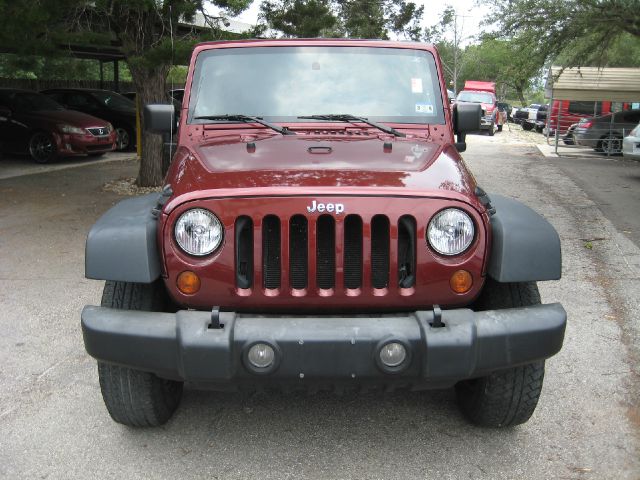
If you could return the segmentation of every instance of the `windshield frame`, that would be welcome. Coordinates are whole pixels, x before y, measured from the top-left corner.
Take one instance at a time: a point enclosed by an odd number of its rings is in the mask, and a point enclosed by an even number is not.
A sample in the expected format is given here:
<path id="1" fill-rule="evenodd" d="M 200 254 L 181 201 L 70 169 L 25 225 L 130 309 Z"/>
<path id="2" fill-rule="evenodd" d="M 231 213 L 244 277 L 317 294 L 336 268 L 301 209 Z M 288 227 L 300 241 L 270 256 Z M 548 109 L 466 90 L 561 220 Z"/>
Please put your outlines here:
<path id="1" fill-rule="evenodd" d="M 419 126 L 438 125 L 445 125 L 448 117 L 448 104 L 446 110 L 444 103 L 438 62 L 432 51 L 415 44 L 395 45 L 390 42 L 386 45 L 364 44 L 357 44 L 352 41 L 342 43 L 334 41 L 313 44 L 307 43 L 293 43 L 289 41 L 277 44 L 272 41 L 266 43 L 253 42 L 249 45 L 230 45 L 225 47 L 196 49 L 194 65 L 188 79 L 189 85 L 188 114 L 184 116 L 186 125 L 220 124 L 241 123 L 225 120 L 221 121 L 197 120 L 195 116 L 206 116 L 206 114 L 196 114 L 195 109 L 202 76 L 203 65 L 208 58 L 218 55 L 228 55 L 248 53 L 253 50 L 281 48 L 296 49 L 315 49 L 386 50 L 389 55 L 393 49 L 401 55 L 405 52 L 418 52 L 426 58 L 427 70 L 432 79 L 434 111 L 434 116 L 384 116 L 367 115 L 344 111 L 334 112 L 309 110 L 296 115 L 287 116 L 253 115 L 273 123 L 297 124 L 333 122 L 322 120 L 306 120 L 298 117 L 327 114 L 341 114 L 359 116 L 378 123 Z"/>

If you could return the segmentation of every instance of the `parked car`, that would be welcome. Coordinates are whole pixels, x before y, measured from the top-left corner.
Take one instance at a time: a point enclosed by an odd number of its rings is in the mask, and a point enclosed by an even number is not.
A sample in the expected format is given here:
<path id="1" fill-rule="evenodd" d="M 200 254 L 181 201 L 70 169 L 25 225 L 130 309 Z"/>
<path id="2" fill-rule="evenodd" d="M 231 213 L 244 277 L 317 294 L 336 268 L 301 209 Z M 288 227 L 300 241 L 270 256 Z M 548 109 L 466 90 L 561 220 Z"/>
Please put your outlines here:
<path id="1" fill-rule="evenodd" d="M 98 156 L 115 149 L 116 135 L 112 125 L 108 122 L 83 113 L 66 109 L 47 96 L 32 91 L 17 89 L 0 89 L 0 149 L 6 153 L 28 153 L 37 163 L 46 163 L 60 156 L 84 155 Z"/>
<path id="2" fill-rule="evenodd" d="M 540 105 L 536 108 L 529 107 L 527 113 L 527 118 L 524 118 L 522 122 L 522 126 L 524 130 L 535 130 L 540 133 L 542 133 L 546 125 L 547 119 L 547 113 L 549 105 L 547 104 L 545 105 Z"/>
<path id="3" fill-rule="evenodd" d="M 561 240 L 548 220 L 516 200 L 484 192 L 462 160 L 466 134 L 480 128 L 481 105 L 457 102 L 452 115 L 445 101 L 443 72 L 436 48 L 425 44 L 366 40 L 285 39 L 228 41 L 199 44 L 191 56 L 188 115 L 182 115 L 177 135 L 178 149 L 160 192 L 123 200 L 106 212 L 91 229 L 86 241 L 85 276 L 106 281 L 100 306 L 86 305 L 81 314 L 85 350 L 96 359 L 104 403 L 114 421 L 137 427 L 165 424 L 179 405 L 184 382 L 212 389 L 259 388 L 455 388 L 461 410 L 472 423 L 488 427 L 508 427 L 528 421 L 542 391 L 545 359 L 559 352 L 563 342 L 567 314 L 559 303 L 542 304 L 536 282 L 561 278 Z M 144 106 L 145 127 L 156 134 L 172 131 L 173 104 Z M 311 71 L 328 68 L 328 75 Z"/>
<path id="4" fill-rule="evenodd" d="M 497 101 L 495 93 L 495 82 L 467 80 L 463 89 L 458 94 L 456 98 L 456 103 L 475 103 L 480 105 L 482 114 L 480 129 L 487 131 L 490 136 L 494 136 L 494 127 L 498 125 L 498 131 L 501 131 L 506 116 L 498 115 Z"/>
<path id="5" fill-rule="evenodd" d="M 582 119 L 575 129 L 574 137 L 577 145 L 587 146 L 610 155 L 622 154 L 622 145 L 624 136 L 629 134 L 631 130 L 635 128 L 640 121 L 640 110 L 628 110 L 607 115 Z"/>
<path id="6" fill-rule="evenodd" d="M 533 110 L 537 111 L 541 106 L 540 104 L 531 104 L 527 107 L 524 107 L 516 110 L 513 116 L 514 123 L 518 124 L 523 125 L 523 128 L 531 130 L 531 128 L 525 128 L 523 124 L 525 120 L 529 118 L 529 110 Z"/>
<path id="7" fill-rule="evenodd" d="M 633 109 L 634 104 L 627 102 L 595 101 L 555 100 L 551 103 L 548 125 L 549 133 L 550 137 L 554 135 L 557 128 L 561 137 L 564 135 L 570 126 L 577 123 L 581 120 L 587 118 L 597 117 L 611 113 L 613 111 L 620 111 Z"/>
<path id="8" fill-rule="evenodd" d="M 623 142 L 623 146 L 622 150 L 625 157 L 627 157 L 640 160 L 640 122 L 630 133 L 628 136 L 624 137 Z"/>
<path id="9" fill-rule="evenodd" d="M 49 89 L 41 92 L 67 108 L 86 113 L 110 122 L 114 126 L 117 137 L 117 150 L 123 151 L 132 149 L 135 145 L 136 133 L 136 120 L 135 105 L 130 99 L 110 90 L 70 88 L 68 89 Z"/>

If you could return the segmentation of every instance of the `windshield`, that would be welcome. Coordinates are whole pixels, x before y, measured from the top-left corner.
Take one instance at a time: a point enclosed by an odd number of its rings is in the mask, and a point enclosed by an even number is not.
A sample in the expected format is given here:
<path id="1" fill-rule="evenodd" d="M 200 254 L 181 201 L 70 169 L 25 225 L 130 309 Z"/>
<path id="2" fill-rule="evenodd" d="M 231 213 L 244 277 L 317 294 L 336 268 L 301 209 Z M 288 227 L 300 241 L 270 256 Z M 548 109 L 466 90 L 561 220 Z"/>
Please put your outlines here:
<path id="1" fill-rule="evenodd" d="M 110 108 L 118 110 L 128 110 L 135 109 L 135 104 L 129 99 L 115 92 L 103 91 L 93 91 L 92 94 L 101 104 Z"/>
<path id="2" fill-rule="evenodd" d="M 493 104 L 493 97 L 490 93 L 469 91 L 463 91 L 458 94 L 457 101 L 462 102 L 478 103 Z"/>
<path id="3" fill-rule="evenodd" d="M 38 111 L 56 111 L 65 110 L 62 106 L 47 96 L 36 92 L 17 91 L 1 92 L 2 99 L 15 110 L 23 112 Z"/>
<path id="4" fill-rule="evenodd" d="M 217 49 L 202 52 L 198 55 L 190 97 L 188 122 L 209 124 L 212 120 L 194 119 L 196 117 L 238 114 L 261 117 L 271 121 L 294 122 L 309 122 L 299 116 L 330 114 L 347 114 L 384 122 L 444 124 L 444 116 L 437 72 L 433 56 L 428 51 L 386 48 L 305 46 L 301 47 L 270 47 Z"/>

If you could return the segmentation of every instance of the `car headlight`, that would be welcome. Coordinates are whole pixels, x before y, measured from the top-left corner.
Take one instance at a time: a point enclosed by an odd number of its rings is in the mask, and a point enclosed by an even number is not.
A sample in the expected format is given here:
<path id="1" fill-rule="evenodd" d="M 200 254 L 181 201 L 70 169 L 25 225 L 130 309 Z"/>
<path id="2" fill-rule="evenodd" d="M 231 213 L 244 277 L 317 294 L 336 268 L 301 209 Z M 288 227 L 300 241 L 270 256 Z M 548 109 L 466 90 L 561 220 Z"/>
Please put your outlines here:
<path id="1" fill-rule="evenodd" d="M 208 255 L 218 248 L 222 241 L 223 237 L 223 227 L 219 219 L 212 213 L 204 209 L 197 208 L 186 211 L 178 218 L 174 229 L 176 241 L 182 250 L 191 255 L 200 256 Z"/>
<path id="2" fill-rule="evenodd" d="M 58 128 L 61 132 L 69 134 L 85 134 L 86 132 L 84 129 L 70 125 L 66 124 L 61 124 L 57 126 L 59 127 Z"/>
<path id="3" fill-rule="evenodd" d="M 439 212 L 433 217 L 429 223 L 427 231 L 427 239 L 432 248 L 437 252 L 443 255 L 456 255 L 465 251 L 472 243 L 474 236 L 474 225 L 472 220 L 468 214 L 461 210 L 456 208 L 448 208 Z"/>
<path id="4" fill-rule="evenodd" d="M 110 134 L 113 130 L 113 128 L 112 124 L 108 123 L 107 126 L 107 133 Z"/>

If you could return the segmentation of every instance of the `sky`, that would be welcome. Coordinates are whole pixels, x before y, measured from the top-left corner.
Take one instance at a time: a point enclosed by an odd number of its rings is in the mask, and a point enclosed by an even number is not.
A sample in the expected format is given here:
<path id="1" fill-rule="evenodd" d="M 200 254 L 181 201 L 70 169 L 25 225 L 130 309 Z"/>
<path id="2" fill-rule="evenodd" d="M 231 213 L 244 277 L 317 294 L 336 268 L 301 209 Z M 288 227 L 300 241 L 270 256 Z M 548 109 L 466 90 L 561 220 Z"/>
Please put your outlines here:
<path id="1" fill-rule="evenodd" d="M 485 6 L 476 6 L 477 0 L 448 0 L 444 1 L 424 0 L 413 0 L 416 4 L 425 6 L 425 13 L 423 16 L 423 27 L 435 25 L 438 22 L 440 15 L 447 5 L 451 5 L 455 8 L 458 15 L 460 15 L 459 20 L 462 24 L 462 31 L 463 39 L 462 44 L 470 43 L 472 37 L 480 32 L 480 23 L 489 9 Z M 252 24 L 256 23 L 259 10 L 260 0 L 255 0 L 249 9 L 236 18 L 237 20 Z"/>

